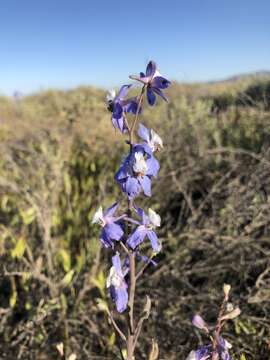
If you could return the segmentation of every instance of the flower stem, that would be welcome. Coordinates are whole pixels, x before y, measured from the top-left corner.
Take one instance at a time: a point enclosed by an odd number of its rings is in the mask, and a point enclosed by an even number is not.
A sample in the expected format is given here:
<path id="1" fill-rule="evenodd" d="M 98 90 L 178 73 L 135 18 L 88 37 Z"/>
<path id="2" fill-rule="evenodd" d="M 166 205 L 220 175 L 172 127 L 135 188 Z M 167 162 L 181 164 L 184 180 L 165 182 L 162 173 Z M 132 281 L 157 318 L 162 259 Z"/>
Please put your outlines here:
<path id="1" fill-rule="evenodd" d="M 222 318 L 225 311 L 226 306 L 227 302 L 227 300 L 226 296 L 225 296 L 220 309 L 217 322 L 214 333 L 213 343 L 213 347 L 212 360 L 216 360 L 216 350 L 218 342 L 217 339 L 220 335 L 221 330 L 222 326 Z"/>
<path id="2" fill-rule="evenodd" d="M 134 332 L 135 328 L 134 323 L 134 305 L 136 286 L 136 272 L 135 253 L 130 251 L 129 255 L 130 275 L 129 301 L 129 326 L 127 344 L 127 360 L 132 360 L 135 348 L 134 350 Z"/>
<path id="3" fill-rule="evenodd" d="M 139 95 L 138 105 L 136 113 L 135 118 L 130 128 L 129 133 L 129 139 L 131 148 L 134 141 L 134 132 L 138 119 L 140 111 L 141 106 L 143 101 L 143 97 L 145 90 L 145 85 L 144 85 L 141 90 L 140 97 Z"/>
<path id="4" fill-rule="evenodd" d="M 135 343 L 134 340 L 135 336 L 134 313 L 134 304 L 136 288 L 136 280 L 137 282 L 136 273 L 136 257 L 134 252 L 130 250 L 129 253 L 130 278 L 129 291 L 129 315 L 128 313 L 129 320 L 129 324 L 127 340 L 127 360 L 134 360 Z M 136 113 L 135 118 L 131 126 L 128 130 L 129 132 L 129 136 L 130 152 L 132 152 L 132 146 L 134 142 L 134 132 L 137 124 L 141 106 L 143 101 L 143 97 L 145 90 L 145 86 L 143 86 L 139 97 L 137 110 Z M 132 210 L 133 204 L 132 200 L 128 200 L 128 217 L 132 218 L 131 217 Z"/>

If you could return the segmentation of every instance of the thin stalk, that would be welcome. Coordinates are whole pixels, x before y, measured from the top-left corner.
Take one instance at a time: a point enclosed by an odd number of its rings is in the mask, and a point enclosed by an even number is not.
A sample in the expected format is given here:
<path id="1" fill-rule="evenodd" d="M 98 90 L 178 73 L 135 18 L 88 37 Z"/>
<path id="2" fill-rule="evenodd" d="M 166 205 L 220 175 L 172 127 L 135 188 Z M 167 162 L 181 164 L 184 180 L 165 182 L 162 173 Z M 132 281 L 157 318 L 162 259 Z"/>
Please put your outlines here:
<path id="1" fill-rule="evenodd" d="M 139 97 L 138 106 L 136 113 L 135 118 L 131 126 L 129 133 L 129 140 L 131 148 L 134 141 L 134 132 L 138 119 L 141 107 L 143 101 L 143 97 L 145 90 L 146 86 L 144 85 L 142 88 L 141 93 Z"/>
<path id="2" fill-rule="evenodd" d="M 215 351 L 217 347 L 217 338 L 219 337 L 222 327 L 222 318 L 225 311 L 226 306 L 227 302 L 226 296 L 222 303 L 219 313 L 217 322 L 214 333 L 213 346 L 212 360 L 216 360 Z"/>
<path id="3" fill-rule="evenodd" d="M 135 254 L 132 252 L 129 253 L 130 276 L 129 300 L 129 327 L 128 331 L 127 348 L 127 360 L 132 360 L 135 348 L 134 350 L 134 328 L 135 330 L 134 321 L 134 305 L 136 286 L 136 271 Z"/>
<path id="4" fill-rule="evenodd" d="M 134 340 L 135 334 L 134 309 L 134 305 L 136 289 L 136 280 L 137 282 L 136 273 L 136 261 L 135 252 L 129 251 L 129 255 L 130 276 L 129 299 L 129 314 L 128 312 L 129 323 L 127 341 L 127 360 L 133 360 L 134 358 L 135 344 Z M 129 130 L 129 134 L 130 154 L 132 151 L 132 146 L 134 142 L 134 133 L 137 124 L 141 106 L 143 101 L 143 97 L 145 90 L 145 86 L 143 86 L 139 97 L 138 103 L 138 107 L 136 113 L 135 118 Z M 132 208 L 133 208 L 133 204 L 132 200 L 128 200 L 128 217 L 131 218 Z"/>

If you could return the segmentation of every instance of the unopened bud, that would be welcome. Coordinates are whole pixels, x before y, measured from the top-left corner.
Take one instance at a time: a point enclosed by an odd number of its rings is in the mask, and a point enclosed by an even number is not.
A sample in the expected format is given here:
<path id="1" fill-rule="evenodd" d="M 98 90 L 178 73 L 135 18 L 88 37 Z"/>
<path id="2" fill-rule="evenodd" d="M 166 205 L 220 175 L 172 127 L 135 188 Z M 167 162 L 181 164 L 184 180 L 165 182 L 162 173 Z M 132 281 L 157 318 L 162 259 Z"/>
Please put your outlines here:
<path id="1" fill-rule="evenodd" d="M 226 314 L 220 319 L 223 320 L 231 320 L 239 316 L 241 312 L 240 308 L 238 307 L 235 308 L 235 309 L 227 314 Z"/>
<path id="2" fill-rule="evenodd" d="M 224 284 L 223 289 L 226 300 L 229 298 L 229 294 L 231 289 L 231 285 L 227 284 Z"/>

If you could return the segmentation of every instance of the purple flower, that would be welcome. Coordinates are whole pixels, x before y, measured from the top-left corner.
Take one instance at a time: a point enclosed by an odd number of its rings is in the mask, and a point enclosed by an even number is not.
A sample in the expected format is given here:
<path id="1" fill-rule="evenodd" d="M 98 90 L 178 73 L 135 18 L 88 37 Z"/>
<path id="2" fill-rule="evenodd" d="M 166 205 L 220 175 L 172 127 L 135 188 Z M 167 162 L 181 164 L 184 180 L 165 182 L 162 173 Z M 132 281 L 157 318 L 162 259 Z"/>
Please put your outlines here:
<path id="1" fill-rule="evenodd" d="M 152 129 L 150 130 L 143 125 L 144 124 L 139 124 L 138 134 L 141 139 L 144 140 L 144 145 L 146 153 L 147 151 L 152 153 L 163 148 L 163 142 L 159 135 Z"/>
<path id="2" fill-rule="evenodd" d="M 146 86 L 147 90 L 147 97 L 149 105 L 153 106 L 155 103 L 156 99 L 156 95 L 158 95 L 164 99 L 166 101 L 168 100 L 167 99 L 161 90 L 167 88 L 171 83 L 166 78 L 162 77 L 158 70 L 157 69 L 156 63 L 154 61 L 150 61 L 147 66 L 145 75 L 142 71 L 139 76 L 130 76 L 130 78 L 141 82 Z"/>
<path id="3" fill-rule="evenodd" d="M 113 248 L 114 246 L 113 242 L 114 240 L 119 241 L 122 237 L 124 233 L 122 228 L 119 222 L 124 216 L 119 217 L 115 217 L 113 216 L 118 207 L 118 203 L 115 203 L 103 213 L 103 210 L 101 206 L 99 208 L 94 215 L 92 220 L 92 224 L 98 224 L 102 226 L 102 230 L 101 234 L 100 239 L 102 243 L 105 247 L 109 247 Z"/>
<path id="4" fill-rule="evenodd" d="M 127 240 L 127 244 L 130 248 L 134 249 L 143 242 L 146 236 L 150 241 L 154 252 L 158 253 L 161 249 L 161 245 L 154 230 L 155 228 L 160 226 L 161 221 L 160 217 L 156 212 L 149 208 L 148 213 L 148 217 L 140 207 L 137 211 L 138 214 L 141 218 L 141 223 L 129 237 Z"/>
<path id="5" fill-rule="evenodd" d="M 193 318 L 192 321 L 193 325 L 198 328 L 207 332 L 207 333 L 209 332 L 208 327 L 206 323 L 200 315 L 196 314 Z"/>
<path id="6" fill-rule="evenodd" d="M 190 352 L 190 353 L 186 359 L 187 360 L 210 360 L 210 356 L 211 354 L 210 350 L 211 346 L 209 345 L 205 346 L 203 346 L 197 350 L 195 352 L 194 350 Z"/>
<path id="7" fill-rule="evenodd" d="M 128 288 L 127 284 L 125 280 L 125 276 L 128 270 L 127 268 L 124 272 L 122 269 L 119 253 L 116 253 L 116 255 L 112 257 L 112 261 L 113 265 L 110 270 L 109 276 L 108 276 L 106 284 L 112 298 L 116 305 L 117 310 L 120 314 L 126 310 L 128 302 Z"/>
<path id="8" fill-rule="evenodd" d="M 229 349 L 233 348 L 232 347 L 232 345 L 226 340 L 220 336 L 218 335 L 215 336 L 217 343 L 217 351 L 219 355 L 222 360 L 231 360 L 231 358 L 229 354 Z"/>
<path id="9" fill-rule="evenodd" d="M 115 91 L 111 90 L 107 95 L 108 110 L 112 112 L 112 123 L 115 128 L 119 130 L 123 133 L 127 132 L 127 126 L 125 120 L 125 113 L 131 113 L 136 114 L 138 103 L 136 98 L 125 99 L 126 96 L 129 90 L 132 85 L 123 85 L 117 95 Z"/>
<path id="10" fill-rule="evenodd" d="M 159 169 L 159 165 L 157 160 L 153 156 L 146 153 L 142 145 L 134 145 L 132 151 L 124 160 L 120 167 L 115 176 L 115 180 L 118 182 L 122 189 L 127 195 L 129 199 L 131 199 L 139 195 L 142 190 L 146 196 L 151 196 L 151 177 L 154 176 L 156 177 Z"/>
<path id="11" fill-rule="evenodd" d="M 215 337 L 217 346 L 214 351 L 213 348 L 213 344 L 210 344 L 203 346 L 197 350 L 190 353 L 186 360 L 209 360 L 213 358 L 222 360 L 231 360 L 231 358 L 229 354 L 229 349 L 233 346 L 225 340 L 225 339 L 220 336 L 215 335 Z M 199 326 L 197 327 L 201 328 L 200 326 L 202 325 L 201 321 L 198 317 L 195 321 Z"/>

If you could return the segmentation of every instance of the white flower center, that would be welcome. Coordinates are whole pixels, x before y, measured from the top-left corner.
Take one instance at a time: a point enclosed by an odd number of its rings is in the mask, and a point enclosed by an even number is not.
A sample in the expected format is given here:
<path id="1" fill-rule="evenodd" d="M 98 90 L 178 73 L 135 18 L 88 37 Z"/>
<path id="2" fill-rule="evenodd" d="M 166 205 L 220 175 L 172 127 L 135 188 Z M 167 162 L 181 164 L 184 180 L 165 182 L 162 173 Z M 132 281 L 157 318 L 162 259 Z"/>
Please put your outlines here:
<path id="1" fill-rule="evenodd" d="M 158 77 L 156 76 L 161 76 L 161 74 L 157 68 L 153 76 L 153 78 Z"/>
<path id="2" fill-rule="evenodd" d="M 153 152 L 159 149 L 163 148 L 163 142 L 160 136 L 152 129 L 150 131 L 150 140 L 149 145 Z"/>
<path id="3" fill-rule="evenodd" d="M 95 213 L 92 220 L 92 224 L 98 224 L 102 226 L 106 225 L 105 224 L 105 222 L 103 216 L 103 210 L 101 205 Z"/>
<path id="4" fill-rule="evenodd" d="M 195 351 L 191 351 L 186 359 L 187 360 L 196 360 L 197 356 L 196 358 L 196 352 Z"/>
<path id="5" fill-rule="evenodd" d="M 110 270 L 109 276 L 107 277 L 106 284 L 107 288 L 111 287 L 112 286 L 116 287 L 116 288 L 121 286 L 122 282 L 122 278 L 118 275 L 114 267 L 112 266 Z"/>
<path id="6" fill-rule="evenodd" d="M 226 340 L 224 338 L 225 343 L 225 347 L 228 349 L 231 349 L 232 348 L 232 344 L 231 344 Z"/>
<path id="7" fill-rule="evenodd" d="M 112 90 L 109 90 L 106 96 L 106 99 L 108 103 L 112 102 L 115 98 L 116 96 L 116 92 L 113 88 Z"/>
<path id="8" fill-rule="evenodd" d="M 133 170 L 136 174 L 145 175 L 147 171 L 147 166 L 146 162 L 142 153 L 138 152 L 136 152 L 135 155 L 135 161 L 133 165 Z"/>
<path id="9" fill-rule="evenodd" d="M 150 208 L 149 208 L 148 212 L 148 216 L 150 221 L 150 224 L 154 227 L 160 227 L 161 222 L 161 218 L 160 217 L 155 211 Z"/>

